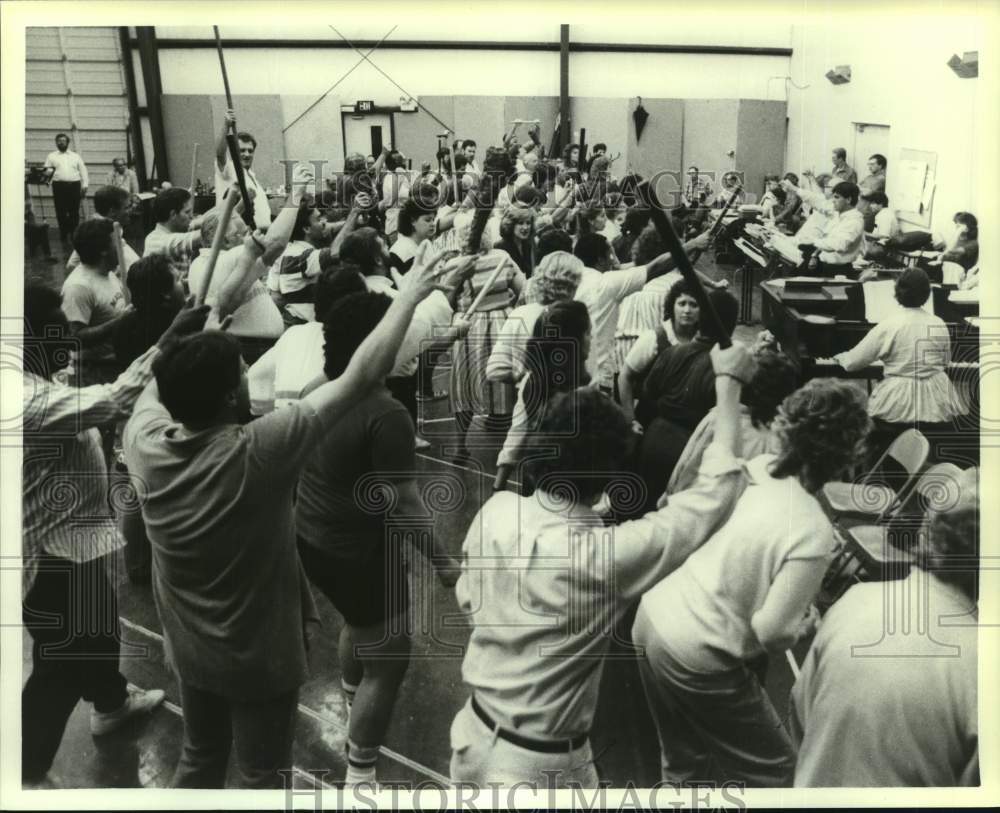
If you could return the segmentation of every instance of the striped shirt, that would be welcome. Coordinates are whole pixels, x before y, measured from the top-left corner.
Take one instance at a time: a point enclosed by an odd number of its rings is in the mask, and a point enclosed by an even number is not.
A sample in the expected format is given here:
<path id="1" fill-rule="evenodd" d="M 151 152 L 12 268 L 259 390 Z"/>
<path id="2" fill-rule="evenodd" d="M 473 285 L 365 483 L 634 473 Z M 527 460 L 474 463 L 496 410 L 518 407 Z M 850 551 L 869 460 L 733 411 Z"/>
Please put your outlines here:
<path id="1" fill-rule="evenodd" d="M 172 232 L 160 222 L 145 238 L 143 257 L 159 253 L 166 256 L 180 279 L 186 280 L 192 259 L 198 255 L 199 247 L 196 243 L 199 233 L 194 231 L 184 232 Z"/>
<path id="2" fill-rule="evenodd" d="M 32 585 L 42 554 L 49 554 L 80 563 L 90 561 L 122 548 L 125 543 L 117 528 L 114 504 L 131 499 L 124 484 L 115 483 L 110 488 L 98 426 L 127 418 L 143 389 L 153 377 L 152 365 L 160 350 L 155 345 L 133 362 L 113 383 L 79 388 L 57 383 L 25 371 L 23 394 L 23 572 L 22 587 L 25 595 Z"/>

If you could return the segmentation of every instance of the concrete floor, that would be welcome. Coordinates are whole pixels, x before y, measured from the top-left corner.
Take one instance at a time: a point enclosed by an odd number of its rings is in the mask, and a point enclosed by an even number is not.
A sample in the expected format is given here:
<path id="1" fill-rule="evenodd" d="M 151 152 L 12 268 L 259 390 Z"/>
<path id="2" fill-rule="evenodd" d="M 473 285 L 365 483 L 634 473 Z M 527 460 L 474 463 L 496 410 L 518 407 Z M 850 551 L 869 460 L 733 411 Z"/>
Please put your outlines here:
<path id="1" fill-rule="evenodd" d="M 104 788 L 167 787 L 179 754 L 182 727 L 176 683 L 164 663 L 160 626 L 149 589 L 129 584 L 122 566 L 119 571 L 120 608 L 125 640 L 137 646 L 123 655 L 121 669 L 128 679 L 142 688 L 165 688 L 168 702 L 148 718 L 102 738 L 91 738 L 87 722 L 88 708 L 81 702 L 69 722 L 51 776 L 66 788 Z M 415 630 L 412 662 L 404 682 L 378 768 L 380 782 L 446 783 L 450 756 L 449 728 L 454 715 L 469 696 L 460 676 L 461 651 L 469 632 L 460 616 L 451 627 L 427 623 L 433 618 L 459 614 L 455 596 L 422 570 L 411 575 L 425 586 L 413 585 Z M 346 709 L 341 695 L 336 643 L 343 620 L 319 592 L 314 590 L 323 623 L 310 658 L 311 678 L 301 691 L 295 755 L 297 785 L 341 782 L 345 772 Z M 617 656 L 606 662 L 592 740 L 600 775 L 618 787 L 628 781 L 645 787 L 659 780 L 659 754 L 655 734 L 648 716 L 634 660 Z M 451 428 L 447 400 L 427 405 L 425 433 L 433 447 L 418 455 L 419 467 L 431 477 L 448 476 L 468 496 L 462 506 L 434 516 L 434 530 L 456 556 L 473 515 L 490 495 L 497 446 L 475 429 L 471 444 L 476 462 L 462 467 L 440 459 Z M 779 711 L 784 713 L 793 676 L 788 662 L 772 662 L 766 686 Z M 63 262 L 52 265 L 31 261 L 25 273 L 58 285 L 63 277 Z M 715 278 L 733 278 L 732 269 L 718 268 L 706 256 L 699 267 Z M 30 672 L 30 642 L 25 632 L 24 679 Z M 739 327 L 736 338 L 751 340 L 757 328 Z M 311 779 L 309 773 L 318 771 L 325 779 Z"/>

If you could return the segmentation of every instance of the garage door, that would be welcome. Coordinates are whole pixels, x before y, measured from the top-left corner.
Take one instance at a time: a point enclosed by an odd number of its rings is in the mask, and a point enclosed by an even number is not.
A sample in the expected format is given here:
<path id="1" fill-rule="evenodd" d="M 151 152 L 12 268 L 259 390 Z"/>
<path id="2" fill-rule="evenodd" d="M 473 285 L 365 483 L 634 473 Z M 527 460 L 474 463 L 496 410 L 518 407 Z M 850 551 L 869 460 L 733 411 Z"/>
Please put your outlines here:
<path id="1" fill-rule="evenodd" d="M 28 27 L 26 34 L 26 161 L 29 166 L 43 164 L 47 154 L 53 150 L 55 134 L 65 131 L 72 139 L 71 148 L 80 154 L 88 168 L 91 193 L 106 181 L 114 157 L 127 157 L 128 106 L 118 30 L 113 27 Z M 49 187 L 30 186 L 28 190 L 37 217 L 56 223 Z M 86 215 L 92 213 L 92 203 L 89 198 L 84 204 Z"/>

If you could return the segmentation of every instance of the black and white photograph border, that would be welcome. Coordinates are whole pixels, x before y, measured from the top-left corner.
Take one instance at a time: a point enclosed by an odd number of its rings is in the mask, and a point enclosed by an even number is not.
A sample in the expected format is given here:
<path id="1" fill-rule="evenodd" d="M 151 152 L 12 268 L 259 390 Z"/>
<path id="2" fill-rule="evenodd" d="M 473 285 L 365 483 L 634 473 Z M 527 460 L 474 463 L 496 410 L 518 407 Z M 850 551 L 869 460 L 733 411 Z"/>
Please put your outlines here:
<path id="1" fill-rule="evenodd" d="M 63 2 L 2 0 L 0 345 L 0 809 L 689 809 L 765 807 L 995 806 L 1000 798 L 1000 603 L 1000 434 L 1000 280 L 978 268 L 1000 264 L 1000 4 L 988 0 L 843 2 L 529 2 Z M 227 438 L 199 461 L 190 442 L 214 432 Z M 341 469 L 316 449 L 370 456 Z M 242 370 L 229 386 L 219 383 L 219 357 Z M 283 410 L 302 425 L 277 427 Z"/>

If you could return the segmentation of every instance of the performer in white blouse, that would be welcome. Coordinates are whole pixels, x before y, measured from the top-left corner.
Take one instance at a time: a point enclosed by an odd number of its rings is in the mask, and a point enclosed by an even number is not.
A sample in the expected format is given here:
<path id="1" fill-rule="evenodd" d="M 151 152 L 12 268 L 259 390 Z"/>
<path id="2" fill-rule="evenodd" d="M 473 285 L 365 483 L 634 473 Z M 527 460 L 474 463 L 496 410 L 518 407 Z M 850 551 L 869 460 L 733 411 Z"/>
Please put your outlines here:
<path id="1" fill-rule="evenodd" d="M 900 433 L 909 427 L 916 427 L 926 434 L 950 429 L 952 419 L 969 411 L 965 399 L 949 379 L 946 370 L 951 358 L 950 339 L 945 321 L 923 309 L 931 293 L 931 286 L 926 271 L 915 267 L 902 273 L 896 282 L 896 298 L 901 307 L 897 313 L 878 323 L 855 348 L 834 358 L 847 371 L 860 370 L 880 360 L 884 365 L 883 379 L 875 385 L 868 402 L 868 412 L 875 421 L 877 435 L 872 438 L 873 453 L 878 453 Z"/>

